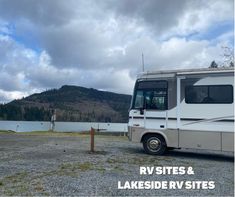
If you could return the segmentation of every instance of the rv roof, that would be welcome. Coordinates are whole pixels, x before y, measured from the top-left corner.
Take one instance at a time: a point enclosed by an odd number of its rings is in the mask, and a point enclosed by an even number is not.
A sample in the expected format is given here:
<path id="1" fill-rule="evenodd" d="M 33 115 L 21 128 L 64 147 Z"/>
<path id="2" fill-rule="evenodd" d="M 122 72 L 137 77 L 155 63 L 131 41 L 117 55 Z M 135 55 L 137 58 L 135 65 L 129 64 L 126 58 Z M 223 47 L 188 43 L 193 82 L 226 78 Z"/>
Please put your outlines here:
<path id="1" fill-rule="evenodd" d="M 149 71 L 143 72 L 138 75 L 138 78 L 144 78 L 149 76 L 149 77 L 154 75 L 159 76 L 159 75 L 172 77 L 178 75 L 183 75 L 206 74 L 210 74 L 215 73 L 213 74 L 220 73 L 232 73 L 234 72 L 234 68 L 230 67 L 223 67 L 219 68 L 208 68 L 190 69 L 185 69 L 171 70 L 167 70 Z"/>

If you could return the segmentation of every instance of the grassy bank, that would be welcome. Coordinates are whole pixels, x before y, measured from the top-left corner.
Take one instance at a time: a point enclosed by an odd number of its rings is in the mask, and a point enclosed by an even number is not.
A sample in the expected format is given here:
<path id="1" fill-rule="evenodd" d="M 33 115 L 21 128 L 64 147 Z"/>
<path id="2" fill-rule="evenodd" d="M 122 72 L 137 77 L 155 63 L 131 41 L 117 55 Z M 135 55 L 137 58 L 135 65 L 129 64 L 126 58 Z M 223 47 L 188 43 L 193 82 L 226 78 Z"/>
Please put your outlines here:
<path id="1" fill-rule="evenodd" d="M 15 131 L 7 130 L 0 130 L 0 134 L 5 133 L 15 133 Z"/>
<path id="2" fill-rule="evenodd" d="M 90 131 L 74 132 L 67 132 L 49 131 L 40 131 L 22 132 L 17 132 L 4 130 L 0 130 L 0 134 L 9 134 L 26 135 L 38 135 L 55 136 L 85 136 L 90 135 Z M 97 135 L 112 136 L 124 136 L 124 132 L 102 132 L 98 131 L 94 133 L 97 137 Z"/>

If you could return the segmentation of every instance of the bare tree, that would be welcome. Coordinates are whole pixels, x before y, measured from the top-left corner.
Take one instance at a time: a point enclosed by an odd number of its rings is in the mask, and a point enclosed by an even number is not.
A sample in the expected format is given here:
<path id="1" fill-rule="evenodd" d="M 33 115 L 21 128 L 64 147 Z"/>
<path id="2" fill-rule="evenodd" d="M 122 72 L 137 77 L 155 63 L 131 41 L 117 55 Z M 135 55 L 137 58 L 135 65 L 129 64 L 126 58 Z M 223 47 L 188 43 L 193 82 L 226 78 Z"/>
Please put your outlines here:
<path id="1" fill-rule="evenodd" d="M 215 60 L 212 61 L 209 67 L 210 68 L 227 67 L 234 67 L 234 48 L 230 46 L 224 45 L 225 46 L 221 46 L 222 54 L 220 55 L 222 60 L 218 62 L 215 62 Z"/>
<path id="2" fill-rule="evenodd" d="M 223 46 L 221 47 L 223 51 L 222 58 L 223 56 L 223 61 L 221 65 L 223 67 L 234 67 L 234 49 L 231 47 L 227 46 Z"/>

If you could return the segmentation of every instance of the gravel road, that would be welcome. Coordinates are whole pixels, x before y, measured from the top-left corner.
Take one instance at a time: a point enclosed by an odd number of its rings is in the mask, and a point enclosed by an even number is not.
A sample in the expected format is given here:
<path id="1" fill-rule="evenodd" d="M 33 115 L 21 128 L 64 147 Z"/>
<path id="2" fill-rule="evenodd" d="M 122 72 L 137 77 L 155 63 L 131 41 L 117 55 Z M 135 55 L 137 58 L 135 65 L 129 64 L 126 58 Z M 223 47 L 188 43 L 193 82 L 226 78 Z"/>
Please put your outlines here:
<path id="1" fill-rule="evenodd" d="M 0 133 L 0 196 L 7 196 L 11 195 L 24 196 L 34 195 L 39 196 L 109 196 L 210 196 L 214 195 L 219 196 L 233 196 L 234 184 L 234 158 L 232 153 L 226 153 L 207 151 L 185 150 L 186 149 L 170 151 L 165 156 L 151 156 L 144 153 L 141 144 L 134 144 L 129 142 L 126 137 L 114 136 L 106 136 L 100 135 L 95 137 L 95 153 L 89 153 L 89 135 L 74 134 L 50 134 L 46 133 L 42 134 L 13 134 Z M 122 190 L 118 189 L 118 180 L 125 184 L 125 181 L 215 181 L 215 189 L 209 190 L 196 189 L 194 190 L 181 189 L 167 190 L 163 189 L 135 190 Z M 139 175 L 139 166 L 176 166 L 193 167 L 194 175 Z"/>

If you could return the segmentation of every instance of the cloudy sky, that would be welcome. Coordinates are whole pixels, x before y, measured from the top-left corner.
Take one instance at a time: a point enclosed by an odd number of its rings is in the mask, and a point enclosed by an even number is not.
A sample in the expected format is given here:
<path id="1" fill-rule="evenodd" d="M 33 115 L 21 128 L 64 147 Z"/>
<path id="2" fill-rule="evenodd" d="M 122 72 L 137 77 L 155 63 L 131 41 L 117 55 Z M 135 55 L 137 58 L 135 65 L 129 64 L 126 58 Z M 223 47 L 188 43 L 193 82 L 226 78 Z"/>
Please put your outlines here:
<path id="1" fill-rule="evenodd" d="M 137 73 L 141 72 L 141 54 L 144 53 L 146 70 L 162 70 L 184 68 L 208 67 L 213 60 L 219 62 L 223 61 L 223 53 L 222 46 L 228 46 L 233 48 L 234 32 L 233 0 L 0 0 L 0 102 L 5 102 L 37 92 L 52 88 L 58 88 L 65 84 L 76 85 L 123 93 L 131 94 L 133 86 Z"/>

